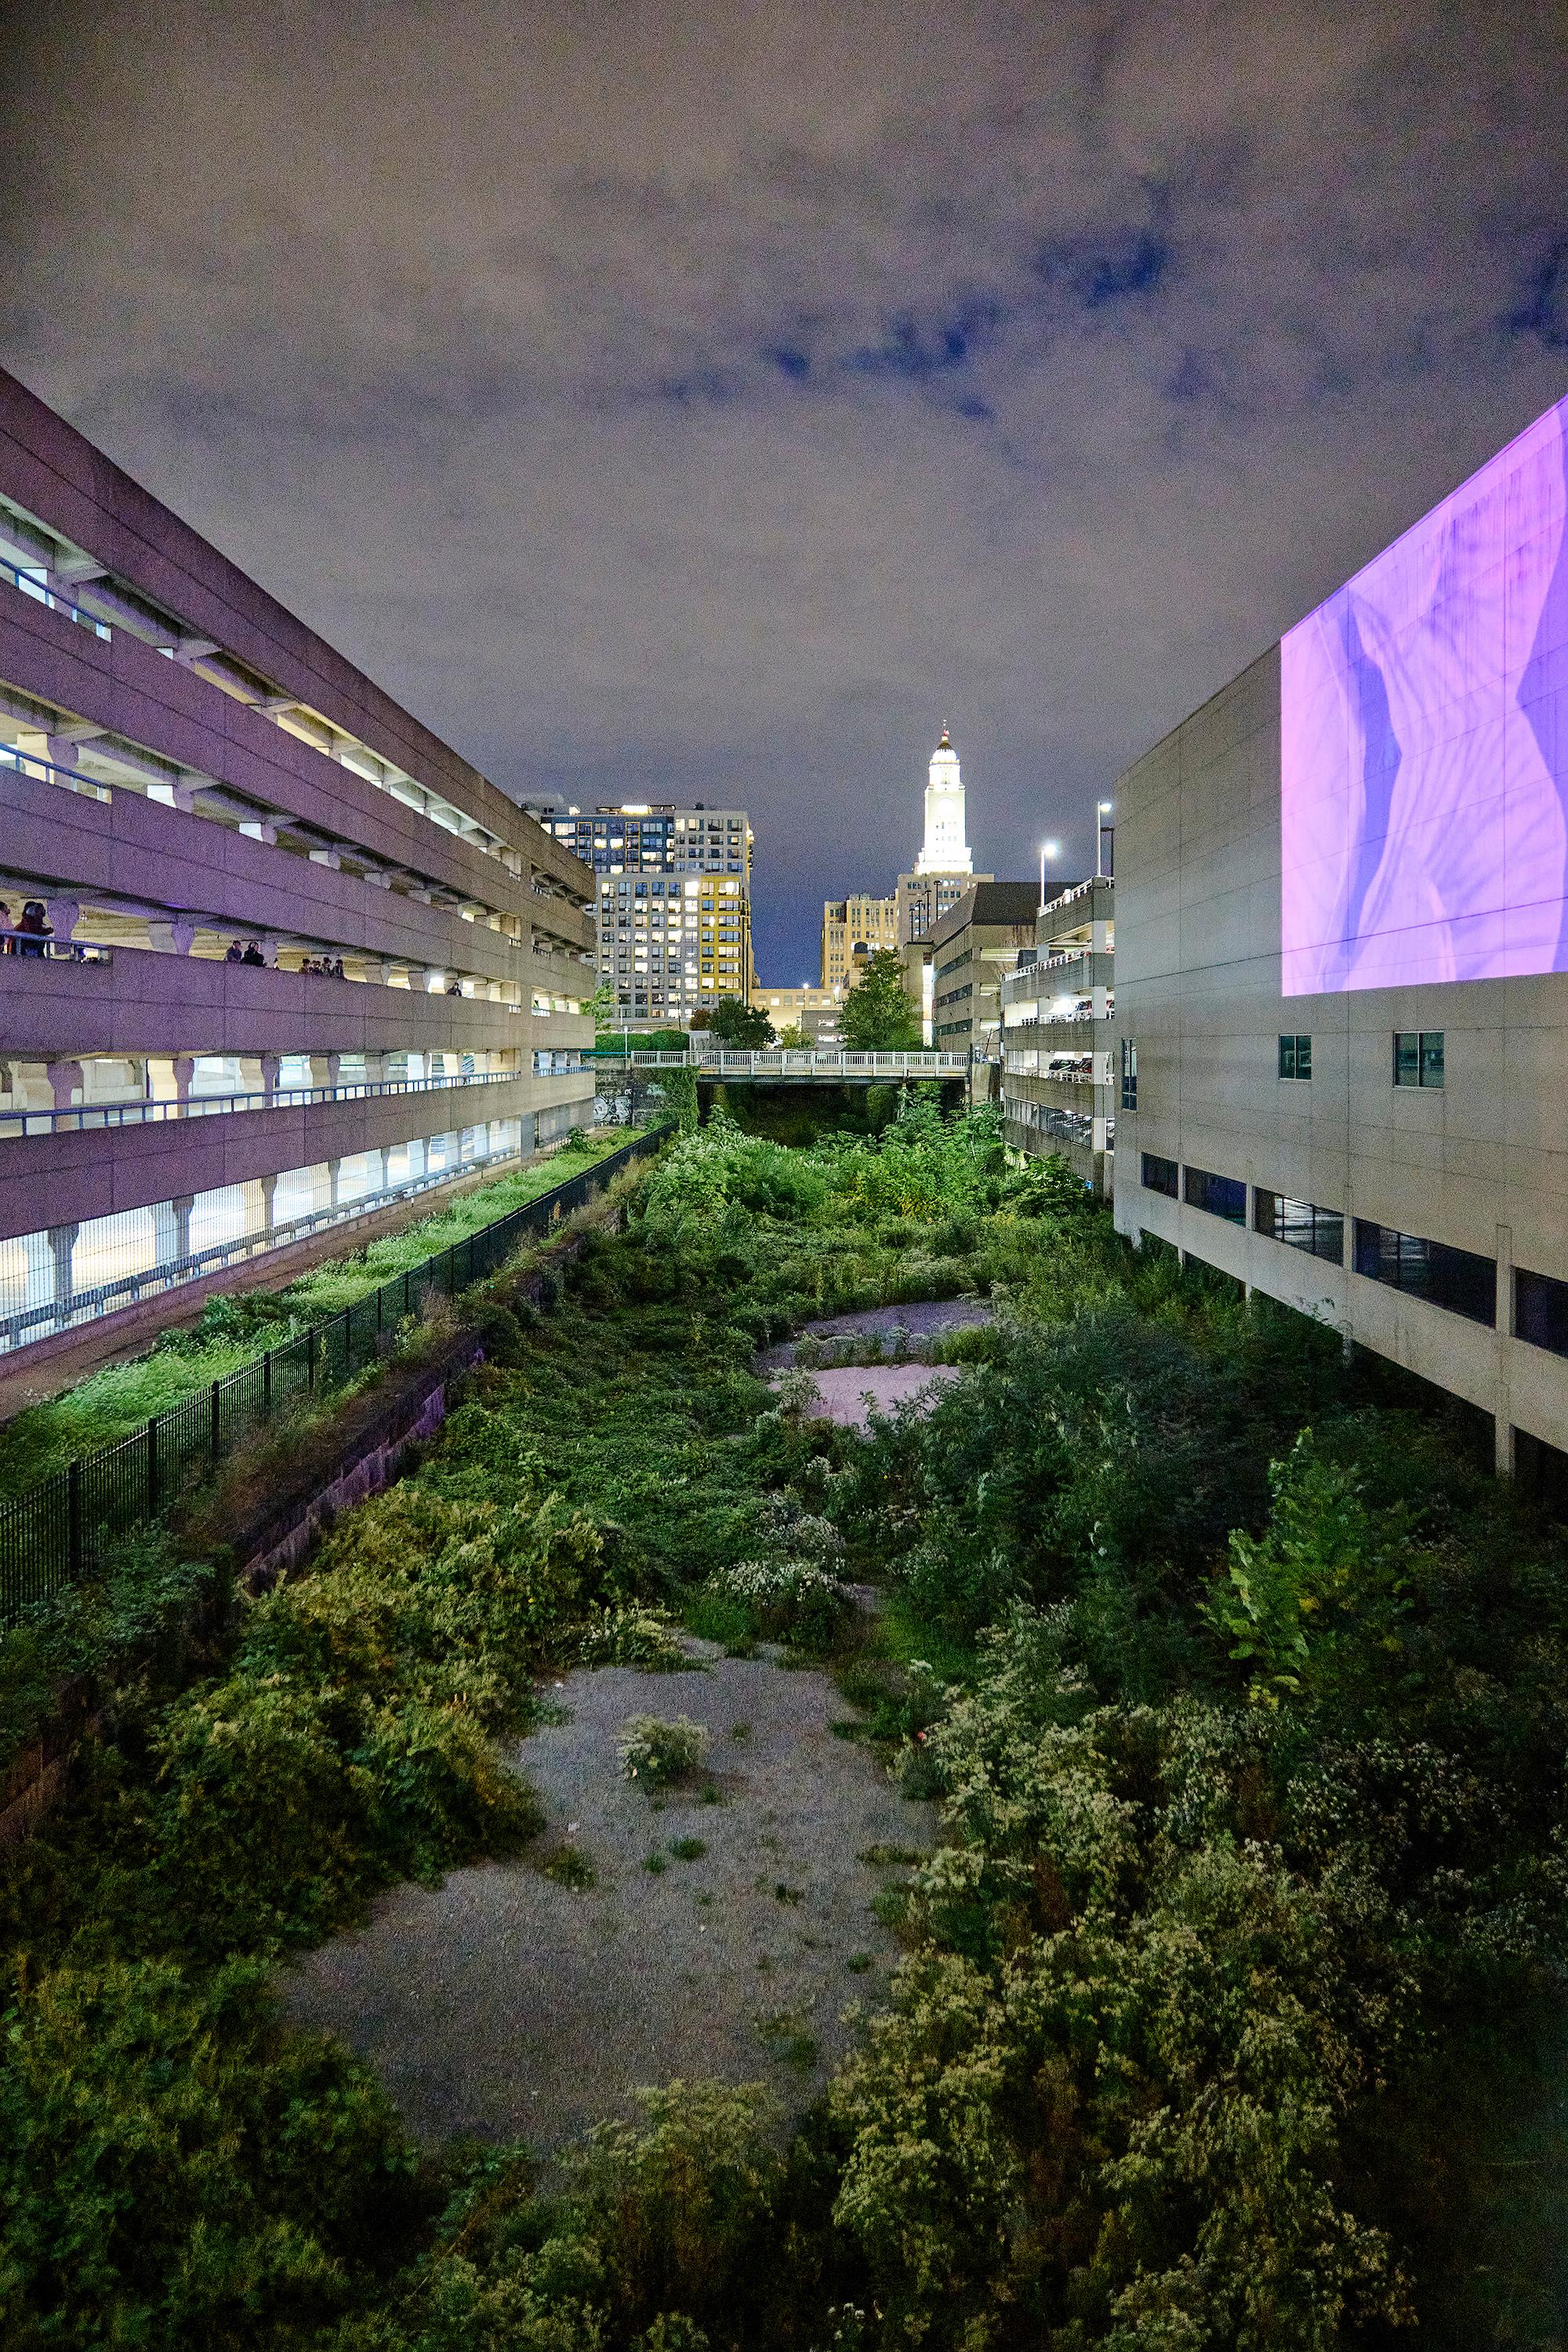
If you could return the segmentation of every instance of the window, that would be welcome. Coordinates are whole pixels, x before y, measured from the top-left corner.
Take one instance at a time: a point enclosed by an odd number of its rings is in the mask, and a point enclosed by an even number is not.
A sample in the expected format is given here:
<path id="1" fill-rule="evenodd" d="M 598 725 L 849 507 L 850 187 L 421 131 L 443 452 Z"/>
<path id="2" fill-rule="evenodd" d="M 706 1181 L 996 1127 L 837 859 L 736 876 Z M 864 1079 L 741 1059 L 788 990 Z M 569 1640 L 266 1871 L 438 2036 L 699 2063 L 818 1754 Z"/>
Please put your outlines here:
<path id="1" fill-rule="evenodd" d="M 1343 1261 L 1344 1220 L 1342 1214 L 1258 1187 L 1254 1193 L 1254 1229 L 1278 1242 L 1342 1265 Z"/>
<path id="2" fill-rule="evenodd" d="M 1311 1035 L 1298 1033 L 1278 1036 L 1279 1076 L 1281 1080 L 1306 1082 L 1311 1079 Z"/>
<path id="3" fill-rule="evenodd" d="M 1175 1200 L 1179 1192 L 1179 1172 L 1176 1161 L 1145 1151 L 1142 1156 L 1142 1180 L 1143 1187 Z"/>
<path id="4" fill-rule="evenodd" d="M 1386 1228 L 1359 1218 L 1354 1224 L 1354 1269 L 1361 1276 L 1391 1285 L 1489 1327 L 1495 1326 L 1496 1269 L 1492 1259 Z"/>
<path id="5" fill-rule="evenodd" d="M 1514 1334 L 1538 1347 L 1561 1355 L 1568 1355 L 1568 1283 L 1522 1269 L 1514 1270 Z"/>
<path id="6" fill-rule="evenodd" d="M 1133 1042 L 1123 1039 L 1121 1045 L 1121 1108 L 1129 1110 L 1137 1110 L 1137 1048 Z"/>
<path id="7" fill-rule="evenodd" d="M 1188 1204 L 1233 1223 L 1246 1223 L 1247 1189 L 1244 1181 L 1228 1178 L 1189 1166 L 1184 1171 L 1184 1199 Z"/>
<path id="8" fill-rule="evenodd" d="M 1442 1088 L 1444 1085 L 1445 1032 L 1425 1033 L 1394 1033 L 1394 1086 L 1407 1087 Z"/>

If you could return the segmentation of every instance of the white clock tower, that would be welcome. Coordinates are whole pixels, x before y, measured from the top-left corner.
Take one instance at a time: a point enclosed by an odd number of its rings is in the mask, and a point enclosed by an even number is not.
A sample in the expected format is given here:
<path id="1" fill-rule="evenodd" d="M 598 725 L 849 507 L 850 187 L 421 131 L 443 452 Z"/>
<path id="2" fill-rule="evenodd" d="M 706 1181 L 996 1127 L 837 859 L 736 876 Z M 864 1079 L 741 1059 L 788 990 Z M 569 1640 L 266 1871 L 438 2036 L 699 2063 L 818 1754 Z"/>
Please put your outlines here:
<path id="1" fill-rule="evenodd" d="M 926 836 L 916 865 L 916 874 L 972 875 L 972 856 L 965 838 L 965 803 L 959 761 L 944 726 L 939 744 L 930 762 L 929 780 L 924 798 Z"/>

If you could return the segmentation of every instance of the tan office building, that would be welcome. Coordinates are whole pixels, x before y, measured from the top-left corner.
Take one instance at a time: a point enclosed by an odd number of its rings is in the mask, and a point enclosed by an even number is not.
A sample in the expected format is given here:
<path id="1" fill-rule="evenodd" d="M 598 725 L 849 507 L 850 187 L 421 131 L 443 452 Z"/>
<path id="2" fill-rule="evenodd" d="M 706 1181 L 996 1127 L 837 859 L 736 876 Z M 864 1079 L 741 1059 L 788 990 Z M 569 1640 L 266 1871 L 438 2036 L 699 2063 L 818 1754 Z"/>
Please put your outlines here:
<path id="1" fill-rule="evenodd" d="M 941 1052 L 969 1052 L 977 1066 L 1000 1066 L 1001 998 L 1004 977 L 1014 970 L 1022 952 L 1034 948 L 1038 903 L 1033 884 L 981 882 L 937 925 L 931 939 L 932 1045 Z M 987 1092 L 990 1080 L 977 1081 L 976 1092 Z"/>
<path id="2" fill-rule="evenodd" d="M 863 895 L 852 895 L 844 900 L 824 902 L 821 943 L 821 989 L 843 991 L 854 985 L 870 953 L 897 947 L 897 900 Z"/>

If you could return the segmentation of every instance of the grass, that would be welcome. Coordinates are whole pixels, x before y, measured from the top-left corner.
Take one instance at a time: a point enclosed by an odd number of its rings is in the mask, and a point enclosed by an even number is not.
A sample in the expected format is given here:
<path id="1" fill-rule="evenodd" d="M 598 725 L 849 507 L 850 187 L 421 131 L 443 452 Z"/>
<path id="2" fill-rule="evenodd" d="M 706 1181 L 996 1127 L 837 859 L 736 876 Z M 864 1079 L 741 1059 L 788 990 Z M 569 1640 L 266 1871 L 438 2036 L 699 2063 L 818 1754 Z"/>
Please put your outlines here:
<path id="1" fill-rule="evenodd" d="M 684 1861 L 694 1861 L 702 1858 L 708 1852 L 706 1842 L 699 1838 L 689 1836 L 671 1841 L 668 1849 L 668 1853 L 677 1859 Z"/>
<path id="2" fill-rule="evenodd" d="M 18 1493 L 66 1466 L 74 1457 L 116 1441 L 211 1383 L 223 1379 L 315 1320 L 325 1319 L 384 1283 L 586 1169 L 629 1139 L 616 1130 L 552 1151 L 345 1257 L 324 1263 L 279 1292 L 261 1288 L 222 1294 L 207 1302 L 201 1322 L 190 1329 L 165 1331 L 141 1357 L 105 1366 L 58 1395 L 23 1411 L 0 1428 L 0 1498 Z"/>

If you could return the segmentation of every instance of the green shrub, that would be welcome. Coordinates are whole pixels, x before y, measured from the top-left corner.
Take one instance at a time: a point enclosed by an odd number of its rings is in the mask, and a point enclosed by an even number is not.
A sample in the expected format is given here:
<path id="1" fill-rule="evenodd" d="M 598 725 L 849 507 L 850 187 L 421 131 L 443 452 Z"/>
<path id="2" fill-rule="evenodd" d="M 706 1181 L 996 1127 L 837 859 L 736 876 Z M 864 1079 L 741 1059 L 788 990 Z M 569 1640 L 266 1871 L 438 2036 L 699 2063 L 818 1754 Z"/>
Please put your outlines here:
<path id="1" fill-rule="evenodd" d="M 702 1762 L 710 1742 L 706 1729 L 684 1715 L 669 1721 L 649 1715 L 639 1715 L 628 1719 L 616 1747 L 623 1776 L 656 1789 L 691 1776 Z"/>

